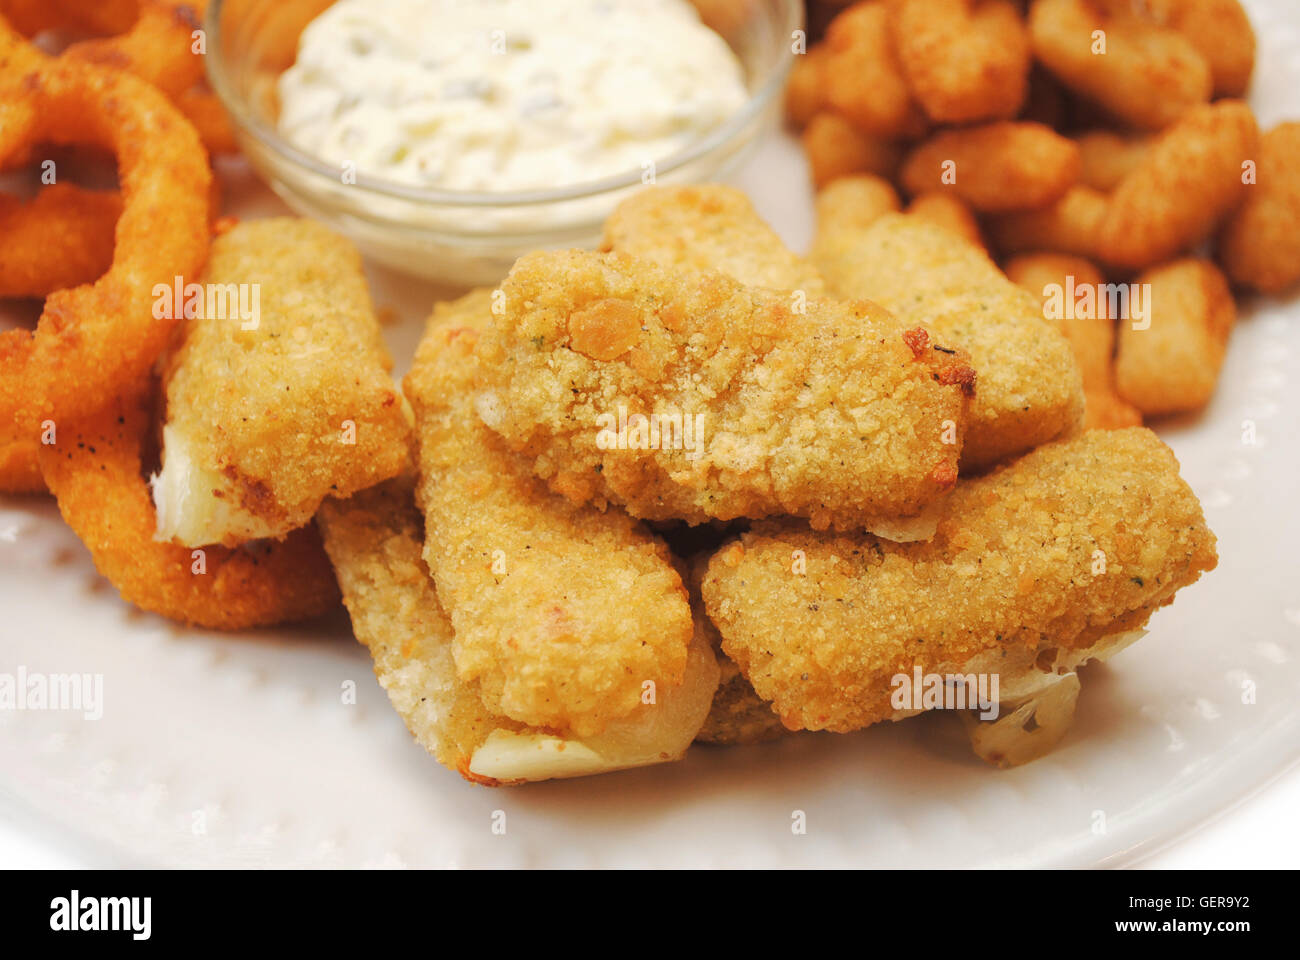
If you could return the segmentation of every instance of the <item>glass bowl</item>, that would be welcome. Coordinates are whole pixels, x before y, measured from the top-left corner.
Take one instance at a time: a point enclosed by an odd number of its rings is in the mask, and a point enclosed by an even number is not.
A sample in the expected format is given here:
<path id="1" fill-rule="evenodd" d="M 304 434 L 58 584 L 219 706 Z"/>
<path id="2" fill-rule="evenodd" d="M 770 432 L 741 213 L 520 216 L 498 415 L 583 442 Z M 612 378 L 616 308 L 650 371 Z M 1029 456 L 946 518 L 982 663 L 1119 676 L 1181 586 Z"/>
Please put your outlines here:
<path id="1" fill-rule="evenodd" d="M 593 247 L 599 242 L 604 219 L 621 200 L 643 185 L 643 170 L 553 190 L 501 193 L 450 191 L 395 183 L 357 173 L 345 184 L 341 168 L 305 152 L 280 135 L 276 125 L 278 76 L 295 62 L 300 32 L 334 0 L 212 0 L 207 13 L 208 71 L 212 86 L 230 114 L 241 148 L 255 170 L 296 212 L 323 222 L 351 238 L 366 255 L 404 272 L 456 286 L 498 283 L 519 256 L 541 248 Z M 724 36 L 743 66 L 749 98 L 725 123 L 675 153 L 654 162 L 656 184 L 711 181 L 727 178 L 748 156 L 761 135 L 778 120 L 781 92 L 792 61 L 792 35 L 804 25 L 802 0 L 693 0 L 706 22 Z"/>

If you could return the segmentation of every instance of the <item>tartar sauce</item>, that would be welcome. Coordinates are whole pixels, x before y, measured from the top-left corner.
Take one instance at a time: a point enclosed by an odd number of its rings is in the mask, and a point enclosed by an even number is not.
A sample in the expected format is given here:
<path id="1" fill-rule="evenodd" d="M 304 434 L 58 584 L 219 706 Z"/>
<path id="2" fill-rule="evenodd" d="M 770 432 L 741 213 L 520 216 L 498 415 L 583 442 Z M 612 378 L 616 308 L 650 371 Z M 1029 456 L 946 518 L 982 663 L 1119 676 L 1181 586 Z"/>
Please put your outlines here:
<path id="1" fill-rule="evenodd" d="M 726 121 L 747 99 L 742 67 L 723 38 L 703 24 L 688 0 L 339 0 L 308 25 L 300 38 L 297 62 L 279 78 L 280 130 L 296 145 L 319 158 L 376 178 L 446 189 L 496 192 L 552 188 L 645 169 Z"/>

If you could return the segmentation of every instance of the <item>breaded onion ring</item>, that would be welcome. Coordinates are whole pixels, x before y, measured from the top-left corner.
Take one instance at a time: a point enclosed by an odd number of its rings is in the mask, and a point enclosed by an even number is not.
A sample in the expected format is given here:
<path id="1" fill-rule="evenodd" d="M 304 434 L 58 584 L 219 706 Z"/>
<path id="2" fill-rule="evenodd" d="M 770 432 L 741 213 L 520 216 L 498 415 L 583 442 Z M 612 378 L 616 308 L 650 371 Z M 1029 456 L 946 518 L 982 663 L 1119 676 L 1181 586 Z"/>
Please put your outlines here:
<path id="1" fill-rule="evenodd" d="M 0 443 L 34 438 L 42 420 L 74 417 L 103 408 L 144 376 L 164 346 L 174 321 L 153 317 L 153 285 L 196 274 L 206 257 L 209 235 L 207 220 L 211 171 L 194 130 L 160 93 L 131 75 L 55 60 L 22 61 L 20 52 L 8 63 L 22 62 L 22 69 L 0 68 L 0 165 L 32 143 L 89 143 L 109 148 L 117 157 L 123 208 L 115 230 L 116 244 L 110 269 L 93 284 L 50 293 L 35 332 L 13 330 L 0 334 L 0 426 Z M 0 65 L 11 44 L 0 26 Z"/>
<path id="2" fill-rule="evenodd" d="M 266 541 L 235 548 L 207 547 L 200 551 L 153 540 L 156 518 L 146 481 L 142 477 L 142 444 L 151 426 L 152 395 L 136 395 L 117 401 L 90 417 L 60 426 L 56 445 L 41 445 L 39 455 L 43 477 L 57 499 L 63 518 L 89 549 L 97 569 L 112 582 L 126 601 L 183 623 L 219 629 L 237 629 L 302 619 L 326 612 L 340 601 L 333 572 L 314 527 L 299 528 L 281 542 Z M 205 572 L 195 572 L 201 558 Z"/>
<path id="3" fill-rule="evenodd" d="M 45 297 L 57 290 L 92 282 L 106 272 L 112 263 L 114 247 L 114 228 L 123 206 L 117 192 L 87 190 L 68 183 L 54 183 L 25 203 L 8 196 L 0 196 L 0 297 Z"/>

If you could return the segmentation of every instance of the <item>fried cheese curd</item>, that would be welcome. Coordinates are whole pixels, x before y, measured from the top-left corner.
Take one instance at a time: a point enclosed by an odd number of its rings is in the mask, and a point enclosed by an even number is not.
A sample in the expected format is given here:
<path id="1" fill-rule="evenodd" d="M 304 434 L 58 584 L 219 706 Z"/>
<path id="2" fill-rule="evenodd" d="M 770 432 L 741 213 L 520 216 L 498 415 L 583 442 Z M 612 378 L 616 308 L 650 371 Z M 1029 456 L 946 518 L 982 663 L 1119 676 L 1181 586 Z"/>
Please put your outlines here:
<path id="1" fill-rule="evenodd" d="M 1104 293 L 1106 280 L 1100 270 L 1087 259 L 1064 254 L 1039 253 L 1022 255 L 1011 259 L 1004 266 L 1007 277 L 1040 299 L 1045 317 L 1054 321 L 1069 342 L 1081 372 L 1085 397 L 1085 429 L 1108 429 L 1141 425 L 1141 412 L 1116 394 L 1114 372 L 1115 326 L 1122 318 L 1111 315 L 1109 302 Z M 1091 292 L 1091 306 L 1080 300 L 1079 292 Z M 1076 291 L 1074 304 L 1067 302 L 1068 291 Z"/>
<path id="2" fill-rule="evenodd" d="M 1029 35 L 1018 9 L 1008 0 L 888 0 L 891 33 L 903 71 L 914 95 L 934 122 L 963 123 L 1012 117 L 1019 111 L 1026 97 L 1031 61 Z"/>
<path id="3" fill-rule="evenodd" d="M 370 650 L 377 679 L 416 740 L 445 766 L 473 782 L 493 786 L 562 777 L 579 776 L 680 759 L 708 714 L 719 672 L 707 643 L 692 640 L 681 685 L 659 690 L 655 704 L 642 704 L 624 717 L 609 723 L 599 735 L 579 739 L 524 725 L 493 712 L 484 704 L 480 683 L 463 678 L 456 669 L 453 626 L 439 602 L 433 578 L 423 560 L 424 524 L 414 501 L 414 479 L 401 476 L 343 500 L 327 500 L 316 517 L 358 640 Z"/>
<path id="4" fill-rule="evenodd" d="M 165 365 L 166 403 L 162 469 L 152 482 L 160 539 L 188 545 L 235 544 L 259 538 L 277 538 L 309 522 L 326 496 L 345 496 L 396 475 L 404 468 L 408 430 L 357 251 L 351 243 L 312 220 L 272 218 L 246 222 L 216 238 L 199 286 L 204 303 L 183 321 L 182 341 Z"/>
<path id="5" fill-rule="evenodd" d="M 913 197 L 934 190 L 950 192 L 983 213 L 1039 208 L 1056 201 L 1078 180 L 1081 164 L 1078 145 L 1039 123 L 1005 121 L 939 132 L 915 148 L 904 160 L 900 174 L 902 185 Z"/>
<path id="6" fill-rule="evenodd" d="M 826 107 L 848 120 L 861 133 L 874 137 L 894 139 L 918 136 L 925 130 L 926 119 L 903 74 L 890 33 L 889 14 L 884 0 L 866 0 L 846 8 L 828 26 L 824 42 L 817 52 L 816 76 L 820 81 Z"/>
<path id="7" fill-rule="evenodd" d="M 979 468 L 1068 433 L 1082 421 L 1084 402 L 1081 378 L 1069 345 L 1054 324 L 1047 322 L 1032 296 L 1006 278 L 984 252 L 948 230 L 906 215 L 887 214 L 842 243 L 819 237 L 815 261 L 832 292 L 841 296 L 869 298 L 895 313 L 906 324 L 927 330 L 940 344 L 967 350 L 979 381 L 970 409 L 962 466 Z"/>
<path id="8" fill-rule="evenodd" d="M 958 670 L 990 651 L 1055 658 L 1059 652 L 1083 650 L 1143 626 L 1153 612 L 1217 564 L 1215 544 L 1195 495 L 1180 477 L 1173 453 L 1149 430 L 1091 431 L 1041 448 L 984 476 L 961 481 L 932 542 L 896 545 L 876 538 L 816 533 L 794 520 L 763 522 L 717 552 L 701 587 L 708 613 L 721 634 L 723 650 L 735 660 L 760 697 L 773 701 L 787 728 L 848 732 L 894 716 L 891 678 L 920 668 L 925 673 Z"/>
<path id="9" fill-rule="evenodd" d="M 919 194 L 909 203 L 904 212 L 909 216 L 918 218 L 949 230 L 974 245 L 984 250 L 986 245 L 977 219 L 970 206 L 949 192 L 937 191 L 927 191 Z"/>
<path id="10" fill-rule="evenodd" d="M 1255 182 L 1246 187 L 1244 202 L 1225 224 L 1218 238 L 1218 252 L 1225 270 L 1234 283 L 1269 293 L 1281 293 L 1300 281 L 1300 122 L 1281 123 L 1260 136 Z"/>
<path id="11" fill-rule="evenodd" d="M 1149 416 L 1200 410 L 1213 396 L 1230 334 L 1236 322 L 1236 308 L 1225 277 L 1211 261 L 1198 258 L 1185 258 L 1139 274 L 1136 283 L 1148 291 L 1148 324 L 1121 323 L 1115 366 L 1116 389 L 1122 398 Z"/>
<path id="12" fill-rule="evenodd" d="M 1095 102 L 1127 124 L 1140 129 L 1161 130 L 1210 98 L 1214 83 L 1208 63 L 1186 36 L 1139 13 L 1127 2 L 1099 2 L 1095 0 L 1035 0 L 1029 11 L 1029 26 L 1035 58 L 1073 92 Z"/>
<path id="13" fill-rule="evenodd" d="M 723 184 L 673 187 L 653 187 L 642 190 L 620 204 L 605 222 L 603 248 L 670 268 L 722 272 L 745 284 L 784 290 L 803 290 L 809 297 L 825 295 L 824 282 L 809 261 L 790 251 L 768 224 L 763 221 L 743 191 Z"/>
<path id="14" fill-rule="evenodd" d="M 865 134 L 859 131 L 847 120 L 833 112 L 823 112 L 815 115 L 802 131 L 801 142 L 808 161 L 810 174 L 814 187 L 819 189 L 842 177 L 863 173 L 893 177 L 901 160 L 902 148 L 897 142 Z"/>
<path id="15" fill-rule="evenodd" d="M 502 309 L 484 343 L 478 414 L 514 448 L 530 455 L 536 473 L 575 503 L 620 503 L 638 518 L 695 522 L 786 514 L 807 517 L 816 528 L 867 529 L 901 538 L 927 537 L 943 499 L 955 481 L 967 397 L 974 390 L 973 374 L 961 355 L 866 301 L 844 303 L 742 285 L 720 273 L 680 274 L 622 255 L 568 251 L 536 253 L 519 259 L 501 289 Z"/>
<path id="16" fill-rule="evenodd" d="M 460 676 L 478 685 L 484 704 L 495 713 L 532 726 L 589 737 L 638 708 L 647 685 L 662 691 L 682 684 L 693 627 L 687 594 L 664 543 L 623 512 L 575 504 L 550 491 L 530 472 L 528 461 L 513 452 L 477 418 L 473 406 L 479 337 L 492 320 L 492 292 L 483 289 L 452 303 L 439 305 L 403 386 L 418 422 L 420 482 L 416 497 L 426 519 L 425 560 L 433 574 L 442 604 L 455 628 L 454 654 Z M 628 615 L 628 598 L 635 598 L 635 615 Z"/>
<path id="17" fill-rule="evenodd" d="M 1192 248 L 1210 236 L 1218 224 L 1246 198 L 1243 164 L 1257 157 L 1258 129 L 1251 108 L 1239 101 L 1227 100 L 1192 109 L 1153 143 L 1145 156 L 1121 181 L 1107 200 L 1106 213 L 1097 228 L 1098 252 L 1102 259 L 1118 267 L 1141 269 L 1157 264 Z"/>

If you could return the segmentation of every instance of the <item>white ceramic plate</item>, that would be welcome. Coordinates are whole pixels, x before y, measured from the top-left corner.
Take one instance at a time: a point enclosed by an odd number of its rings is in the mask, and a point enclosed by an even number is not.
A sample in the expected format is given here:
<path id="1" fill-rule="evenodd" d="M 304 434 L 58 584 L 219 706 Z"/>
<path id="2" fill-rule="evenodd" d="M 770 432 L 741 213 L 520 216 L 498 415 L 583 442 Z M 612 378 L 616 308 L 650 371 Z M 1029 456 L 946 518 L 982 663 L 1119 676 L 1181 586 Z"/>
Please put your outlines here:
<path id="1" fill-rule="evenodd" d="M 100 673 L 105 691 L 102 720 L 71 712 L 0 710 L 0 812 L 93 863 L 171 865 L 641 866 L 930 866 L 1119 864 L 1145 857 L 1300 761 L 1300 601 L 1295 544 L 1300 542 L 1300 514 L 1292 500 L 1300 464 L 1295 438 L 1300 402 L 1291 374 L 1300 353 L 1300 302 L 1260 302 L 1247 306 L 1231 344 L 1218 394 L 1203 417 L 1161 425 L 1218 536 L 1222 564 L 1153 619 L 1149 636 L 1108 665 L 1087 668 L 1076 724 L 1056 752 L 1024 768 L 999 773 L 974 759 L 951 717 L 924 717 L 847 736 L 805 736 L 759 747 L 693 750 L 682 764 L 510 790 L 476 789 L 436 764 L 410 738 L 376 682 L 342 614 L 327 623 L 233 636 L 183 629 L 123 605 L 47 499 L 0 497 L 0 672 Z M 1257 0 L 1248 4 L 1262 45 L 1253 100 L 1265 127 L 1286 116 L 1300 82 L 1300 13 Z M 793 142 L 774 137 L 740 178 L 764 214 L 799 249 L 809 240 L 811 215 L 801 158 Z M 376 270 L 375 300 L 403 317 L 387 331 L 396 357 L 409 359 L 435 290 Z M 278 202 L 233 170 L 240 210 L 250 216 L 279 210 Z M 791 831 L 797 810 L 806 817 L 806 834 Z"/>

